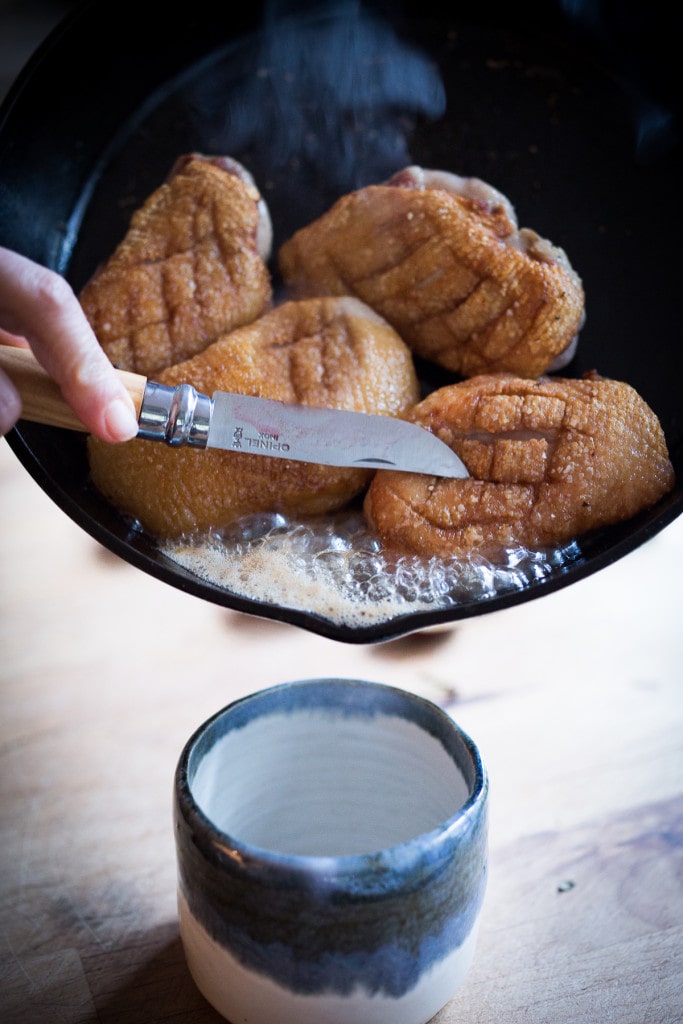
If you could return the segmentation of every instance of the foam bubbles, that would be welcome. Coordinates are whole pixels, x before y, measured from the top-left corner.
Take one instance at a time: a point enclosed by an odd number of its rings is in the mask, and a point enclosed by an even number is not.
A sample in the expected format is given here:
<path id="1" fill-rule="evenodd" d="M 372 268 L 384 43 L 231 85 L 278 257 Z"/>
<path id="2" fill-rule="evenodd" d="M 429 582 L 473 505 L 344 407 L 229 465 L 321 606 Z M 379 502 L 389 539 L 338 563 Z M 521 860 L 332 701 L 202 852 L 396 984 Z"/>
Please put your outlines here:
<path id="1" fill-rule="evenodd" d="M 360 511 L 306 520 L 289 519 L 279 514 L 260 514 L 244 518 L 229 530 L 164 543 L 162 553 L 200 578 L 235 595 L 267 605 L 315 614 L 337 625 L 355 628 L 380 624 L 414 613 L 448 610 L 473 601 L 484 601 L 546 579 L 579 555 L 577 544 L 542 552 L 519 547 L 505 551 L 495 563 L 480 555 L 445 560 L 393 554 L 383 549 L 378 539 L 370 533 Z"/>

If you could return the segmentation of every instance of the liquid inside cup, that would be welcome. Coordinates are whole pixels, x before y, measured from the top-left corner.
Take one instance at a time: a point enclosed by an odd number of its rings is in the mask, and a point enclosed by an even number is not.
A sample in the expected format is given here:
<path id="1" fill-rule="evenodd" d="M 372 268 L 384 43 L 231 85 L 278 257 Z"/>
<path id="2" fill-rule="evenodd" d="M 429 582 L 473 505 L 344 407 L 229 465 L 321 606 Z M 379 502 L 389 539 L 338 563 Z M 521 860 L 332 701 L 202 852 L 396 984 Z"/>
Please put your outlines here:
<path id="1" fill-rule="evenodd" d="M 190 765 L 190 789 L 196 803 L 213 825 L 236 841 L 279 854 L 334 857 L 371 853 L 406 842 L 434 829 L 452 817 L 471 795 L 465 776 L 440 741 L 412 722 L 390 714 L 356 716 L 315 708 L 264 715 L 227 732 Z"/>

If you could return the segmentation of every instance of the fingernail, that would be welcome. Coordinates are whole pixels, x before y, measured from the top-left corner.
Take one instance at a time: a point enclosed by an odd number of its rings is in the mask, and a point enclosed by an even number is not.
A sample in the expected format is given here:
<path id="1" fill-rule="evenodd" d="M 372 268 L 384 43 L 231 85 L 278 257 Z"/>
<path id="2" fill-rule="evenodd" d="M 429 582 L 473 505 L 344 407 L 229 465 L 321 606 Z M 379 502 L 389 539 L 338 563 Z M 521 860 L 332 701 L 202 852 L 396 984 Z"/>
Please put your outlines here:
<path id="1" fill-rule="evenodd" d="M 138 431 L 138 424 L 132 403 L 127 402 L 122 399 L 118 398 L 110 402 L 105 411 L 104 417 L 107 433 L 112 441 L 125 441 L 134 438 Z"/>

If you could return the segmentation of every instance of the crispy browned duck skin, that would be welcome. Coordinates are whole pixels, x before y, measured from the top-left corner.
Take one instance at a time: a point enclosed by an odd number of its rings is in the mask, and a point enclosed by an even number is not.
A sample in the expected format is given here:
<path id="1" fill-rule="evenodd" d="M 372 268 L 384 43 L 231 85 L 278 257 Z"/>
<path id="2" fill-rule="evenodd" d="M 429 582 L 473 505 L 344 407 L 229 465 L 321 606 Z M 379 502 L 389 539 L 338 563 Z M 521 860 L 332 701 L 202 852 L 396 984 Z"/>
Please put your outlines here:
<path id="1" fill-rule="evenodd" d="M 214 343 L 195 358 L 159 373 L 159 381 L 169 384 L 190 383 L 203 393 L 225 390 L 303 404 L 399 416 L 418 401 L 419 388 L 410 351 L 397 334 L 372 311 L 353 298 L 332 298 L 286 303 Z M 372 471 L 324 466 L 250 454 L 215 450 L 171 449 L 158 442 L 136 440 L 113 446 L 89 437 L 88 448 L 92 480 L 117 509 L 139 521 L 149 533 L 166 538 L 226 527 L 245 514 L 266 511 L 310 516 L 340 508 L 366 488 Z"/>
<path id="2" fill-rule="evenodd" d="M 408 167 L 383 185 L 365 187 L 341 198 L 329 211 L 291 237 L 279 250 L 279 269 L 294 294 L 354 294 L 380 313 L 394 326 L 415 353 L 463 376 L 504 371 L 531 378 L 556 368 L 559 356 L 568 358 L 584 317 L 584 295 L 581 281 L 570 265 L 564 252 L 528 229 L 518 230 L 513 208 L 505 197 L 480 180 Z"/>
<path id="3" fill-rule="evenodd" d="M 149 375 L 199 352 L 225 332 L 257 318 L 271 303 L 271 282 L 266 263 L 270 250 L 270 221 L 264 202 L 247 171 L 231 159 L 191 154 L 180 159 L 166 180 L 133 215 L 125 238 L 79 294 L 80 302 L 106 354 L 117 367 Z"/>
<path id="4" fill-rule="evenodd" d="M 388 471 L 376 473 L 363 505 L 367 520 L 390 547 L 430 556 L 463 555 L 473 551 L 519 545 L 535 548 L 568 542 L 590 530 L 627 519 L 660 500 L 674 485 L 674 475 L 661 425 L 653 412 L 630 385 L 592 375 L 581 380 L 544 378 L 534 381 L 506 375 L 483 375 L 433 392 L 407 416 L 441 438 L 463 458 L 472 477 L 454 480 Z"/>

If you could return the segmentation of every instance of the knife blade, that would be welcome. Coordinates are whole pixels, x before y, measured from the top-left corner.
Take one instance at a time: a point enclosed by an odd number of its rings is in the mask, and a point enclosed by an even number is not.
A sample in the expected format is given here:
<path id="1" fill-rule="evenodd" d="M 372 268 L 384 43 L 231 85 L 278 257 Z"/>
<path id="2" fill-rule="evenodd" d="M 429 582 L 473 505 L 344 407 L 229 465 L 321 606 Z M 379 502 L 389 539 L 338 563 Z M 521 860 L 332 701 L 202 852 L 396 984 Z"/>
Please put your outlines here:
<path id="1" fill-rule="evenodd" d="M 458 456 L 443 442 L 428 431 L 412 423 L 392 417 L 358 412 L 297 405 L 246 395 L 217 392 L 213 396 L 213 413 L 206 446 L 245 451 L 329 465 L 407 471 L 450 477 L 468 476 L 467 470 Z"/>
<path id="2" fill-rule="evenodd" d="M 174 387 L 151 381 L 142 375 L 117 370 L 136 407 L 139 426 L 138 438 L 159 441 L 175 447 L 212 448 L 335 466 L 394 470 L 463 479 L 469 475 L 466 466 L 455 452 L 428 430 L 396 417 L 288 403 L 274 399 L 217 391 L 210 398 L 186 383 Z M 23 402 L 22 419 L 83 431 L 87 430 L 77 418 L 62 397 L 58 388 L 27 349 L 0 346 L 0 366 L 17 386 Z"/>

